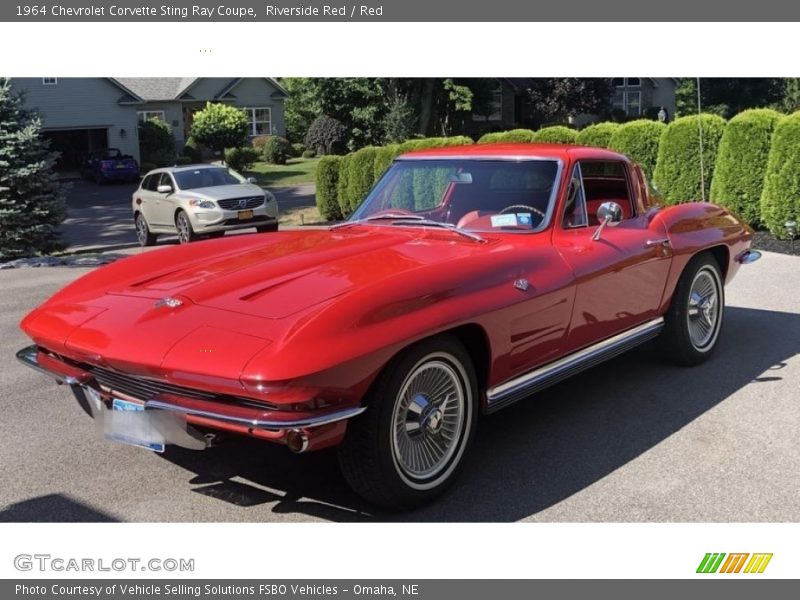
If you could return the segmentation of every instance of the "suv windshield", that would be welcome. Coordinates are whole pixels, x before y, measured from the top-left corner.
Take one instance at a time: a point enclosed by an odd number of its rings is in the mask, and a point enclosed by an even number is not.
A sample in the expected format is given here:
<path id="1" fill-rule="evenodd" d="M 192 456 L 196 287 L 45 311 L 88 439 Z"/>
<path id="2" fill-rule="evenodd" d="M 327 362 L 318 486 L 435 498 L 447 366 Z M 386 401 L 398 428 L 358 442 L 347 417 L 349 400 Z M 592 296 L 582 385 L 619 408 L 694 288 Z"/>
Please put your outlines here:
<path id="1" fill-rule="evenodd" d="M 244 180 L 240 175 L 228 169 L 221 167 L 217 168 L 210 168 L 190 169 L 172 172 L 179 189 L 184 190 L 236 184 L 242 183 Z"/>
<path id="2" fill-rule="evenodd" d="M 391 224 L 394 218 L 406 225 L 423 224 L 420 218 L 474 231 L 538 231 L 546 227 L 552 210 L 559 167 L 558 161 L 551 159 L 530 159 L 516 160 L 468 159 L 400 159 L 393 164 L 353 215 L 351 221 L 367 219 Z"/>

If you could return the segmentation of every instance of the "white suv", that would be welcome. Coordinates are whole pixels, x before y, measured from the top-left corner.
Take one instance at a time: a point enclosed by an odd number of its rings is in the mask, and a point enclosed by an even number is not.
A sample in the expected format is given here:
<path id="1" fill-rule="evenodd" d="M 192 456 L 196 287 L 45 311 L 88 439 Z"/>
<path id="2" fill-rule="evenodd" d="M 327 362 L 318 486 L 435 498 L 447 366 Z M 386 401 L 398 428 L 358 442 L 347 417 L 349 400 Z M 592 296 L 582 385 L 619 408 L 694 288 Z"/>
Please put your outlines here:
<path id="1" fill-rule="evenodd" d="M 223 166 L 202 164 L 155 169 L 146 174 L 139 187 L 131 197 L 137 236 L 141 246 L 152 246 L 159 234 L 177 234 L 181 243 L 187 243 L 198 239 L 202 236 L 219 237 L 229 230 L 255 227 L 258 232 L 276 231 L 278 227 L 278 206 L 273 194 L 254 184 L 254 179 L 246 179 L 239 174 Z"/>

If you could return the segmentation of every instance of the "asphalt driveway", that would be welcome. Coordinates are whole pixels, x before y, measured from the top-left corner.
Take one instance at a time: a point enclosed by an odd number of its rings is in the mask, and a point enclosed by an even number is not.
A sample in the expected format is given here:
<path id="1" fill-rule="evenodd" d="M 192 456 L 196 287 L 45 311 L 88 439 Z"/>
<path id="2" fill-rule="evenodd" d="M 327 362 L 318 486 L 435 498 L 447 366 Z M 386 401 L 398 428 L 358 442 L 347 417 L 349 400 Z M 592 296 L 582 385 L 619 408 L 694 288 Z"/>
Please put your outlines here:
<path id="1" fill-rule="evenodd" d="M 86 270 L 59 268 L 0 271 L 0 329 L 5 365 L 0 371 L 0 398 L 5 412 L 0 424 L 0 521 L 306 521 L 310 520 L 517 521 L 692 521 L 701 522 L 800 521 L 800 401 L 800 258 L 766 253 L 762 261 L 743 269 L 728 290 L 726 321 L 714 359 L 698 368 L 686 369 L 662 365 L 647 347 L 631 352 L 482 421 L 463 474 L 448 494 L 433 505 L 404 516 L 377 513 L 349 490 L 339 473 L 332 450 L 296 456 L 281 447 L 240 439 L 200 453 L 175 448 L 162 455 L 97 440 L 92 424 L 65 390 L 15 362 L 13 352 L 27 343 L 16 324 L 28 309 Z"/>
<path id="2" fill-rule="evenodd" d="M 73 252 L 93 249 L 131 247 L 138 245 L 136 239 L 131 210 L 131 196 L 139 184 L 113 183 L 102 185 L 80 180 L 67 182 L 66 197 L 68 215 L 61 228 L 63 238 L 67 246 L 67 250 Z M 315 199 L 314 185 L 270 187 L 281 208 L 295 208 L 314 205 Z M 160 245 L 174 243 L 174 239 L 163 235 L 159 240 Z"/>

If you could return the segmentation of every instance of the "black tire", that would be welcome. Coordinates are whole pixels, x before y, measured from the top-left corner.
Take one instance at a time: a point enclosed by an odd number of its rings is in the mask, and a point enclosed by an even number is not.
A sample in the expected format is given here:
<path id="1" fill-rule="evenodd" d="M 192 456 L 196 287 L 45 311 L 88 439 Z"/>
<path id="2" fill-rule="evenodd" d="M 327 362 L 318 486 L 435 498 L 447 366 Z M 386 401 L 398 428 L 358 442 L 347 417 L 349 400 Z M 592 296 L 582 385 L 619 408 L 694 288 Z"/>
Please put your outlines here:
<path id="1" fill-rule="evenodd" d="M 338 449 L 339 462 L 345 478 L 354 491 L 372 503 L 394 510 L 409 510 L 429 502 L 444 492 L 453 481 L 463 465 L 467 449 L 474 435 L 477 420 L 478 392 L 473 363 L 464 346 L 453 336 L 443 335 L 419 343 L 403 352 L 386 366 L 366 398 L 367 410 L 349 422 L 345 439 Z M 416 394 L 410 391 L 415 378 L 421 384 L 423 371 L 425 383 L 435 390 L 443 383 L 449 392 L 437 391 L 437 395 L 426 396 L 423 389 L 415 386 Z M 412 467 L 408 462 L 417 459 L 429 461 L 427 470 Z M 423 447 L 431 451 L 429 456 L 422 456 Z"/>
<path id="2" fill-rule="evenodd" d="M 155 245 L 158 236 L 150 232 L 149 225 L 148 225 L 142 213 L 136 213 L 135 220 L 135 226 L 137 238 L 141 246 L 145 247 Z"/>
<path id="3" fill-rule="evenodd" d="M 258 233 L 262 233 L 273 232 L 278 231 L 278 224 L 277 222 L 268 225 L 255 227 Z"/>
<path id="4" fill-rule="evenodd" d="M 678 282 L 669 308 L 665 316 L 664 328 L 658 340 L 661 352 L 666 360 L 682 366 L 693 366 L 701 364 L 710 358 L 716 346 L 723 323 L 724 311 L 724 284 L 719 264 L 710 253 L 702 253 L 692 258 L 684 270 Z M 708 303 L 712 290 L 714 295 L 713 306 Z M 699 293 L 704 288 L 710 290 L 708 295 Z"/>
<path id="5" fill-rule="evenodd" d="M 188 216 L 183 210 L 179 210 L 176 214 L 175 219 L 175 223 L 178 234 L 179 243 L 184 244 L 196 241 L 200 238 L 194 231 Z"/>

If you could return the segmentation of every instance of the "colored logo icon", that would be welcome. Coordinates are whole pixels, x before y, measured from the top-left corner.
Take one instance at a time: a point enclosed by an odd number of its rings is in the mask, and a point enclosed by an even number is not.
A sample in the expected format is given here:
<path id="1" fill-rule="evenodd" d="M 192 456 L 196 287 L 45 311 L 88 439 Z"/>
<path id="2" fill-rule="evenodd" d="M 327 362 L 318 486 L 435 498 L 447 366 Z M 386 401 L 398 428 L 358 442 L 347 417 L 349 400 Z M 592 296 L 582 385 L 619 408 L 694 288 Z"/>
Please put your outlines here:
<path id="1" fill-rule="evenodd" d="M 724 573 L 728 574 L 737 573 L 763 573 L 772 558 L 773 553 L 732 553 L 728 554 L 724 553 L 706 553 L 696 570 L 697 573 Z"/>

